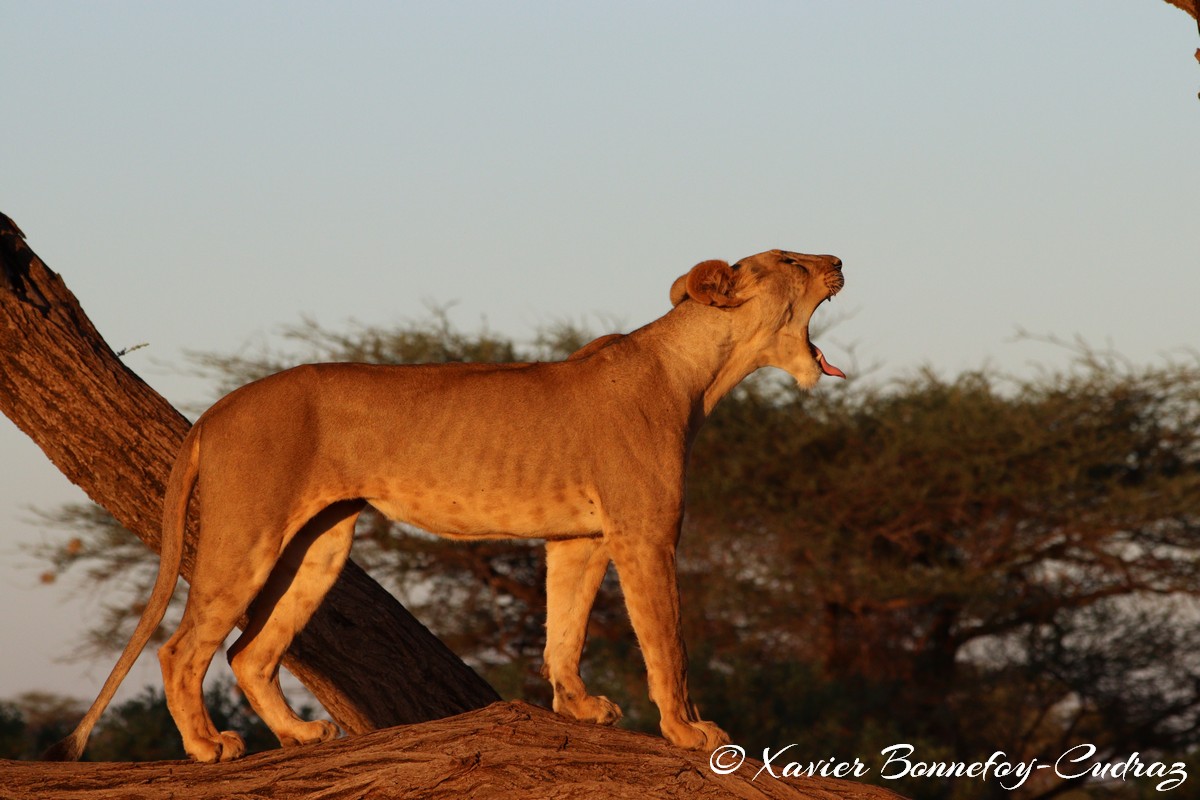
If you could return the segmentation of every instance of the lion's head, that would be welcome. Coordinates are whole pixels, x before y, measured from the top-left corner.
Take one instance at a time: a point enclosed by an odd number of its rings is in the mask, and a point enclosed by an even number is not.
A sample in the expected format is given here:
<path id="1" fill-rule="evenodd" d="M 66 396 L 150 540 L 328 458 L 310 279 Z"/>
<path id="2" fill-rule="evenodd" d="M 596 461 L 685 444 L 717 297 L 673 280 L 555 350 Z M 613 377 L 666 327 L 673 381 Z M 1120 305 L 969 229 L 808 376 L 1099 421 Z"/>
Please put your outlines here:
<path id="1" fill-rule="evenodd" d="M 673 306 L 688 301 L 729 311 L 746 334 L 738 339 L 753 340 L 754 351 L 760 355 L 755 366 L 775 366 L 790 373 L 802 388 L 812 387 L 823 374 L 844 378 L 846 374 L 826 360 L 822 352 L 809 338 L 809 321 L 816 308 L 839 292 L 845 286 L 841 259 L 830 255 L 812 255 L 780 250 L 772 250 L 745 258 L 731 265 L 721 260 L 704 261 L 674 282 L 670 294 Z"/>

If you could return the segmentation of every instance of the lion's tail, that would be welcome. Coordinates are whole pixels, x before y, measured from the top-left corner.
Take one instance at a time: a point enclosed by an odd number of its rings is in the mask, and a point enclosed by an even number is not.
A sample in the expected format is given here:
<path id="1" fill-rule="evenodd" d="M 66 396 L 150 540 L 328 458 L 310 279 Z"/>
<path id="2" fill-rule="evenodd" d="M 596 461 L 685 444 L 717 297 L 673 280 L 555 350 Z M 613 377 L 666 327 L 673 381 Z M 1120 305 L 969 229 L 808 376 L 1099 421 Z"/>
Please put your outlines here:
<path id="1" fill-rule="evenodd" d="M 189 497 L 197 479 L 199 463 L 200 427 L 198 423 L 189 431 L 170 475 L 165 494 L 159 570 L 155 584 L 135 631 L 92 705 L 76 728 L 65 738 L 48 749 L 41 757 L 48 761 L 77 761 L 82 754 L 91 731 L 164 616 L 178 580 Z"/>

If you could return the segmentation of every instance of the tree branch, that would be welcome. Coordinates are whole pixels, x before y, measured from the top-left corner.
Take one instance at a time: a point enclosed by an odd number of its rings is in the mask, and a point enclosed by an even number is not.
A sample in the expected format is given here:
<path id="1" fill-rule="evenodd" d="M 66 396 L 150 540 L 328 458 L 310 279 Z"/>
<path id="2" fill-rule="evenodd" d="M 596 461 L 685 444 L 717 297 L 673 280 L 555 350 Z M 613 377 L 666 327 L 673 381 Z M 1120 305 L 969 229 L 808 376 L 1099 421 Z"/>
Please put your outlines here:
<path id="1" fill-rule="evenodd" d="M 886 788 L 821 777 L 773 778 L 766 773 L 754 778 L 762 764 L 749 758 L 734 774 L 718 775 L 710 768 L 708 755 L 680 750 L 658 737 L 573 721 L 525 703 L 498 703 L 487 708 L 449 719 L 382 731 L 326 743 L 257 754 L 235 762 L 207 765 L 184 762 L 52 764 L 0 761 L 6 800 L 39 800 L 50 795 L 61 800 L 157 800 L 167 795 L 177 800 L 222 800 L 229 797 L 280 798 L 320 797 L 324 800 L 387 800 L 418 797 L 428 800 L 486 797 L 490 800 L 523 800 L 540 797 L 579 798 L 745 798 L 807 800 L 904 800 Z M 773 768 L 777 775 L 784 766 L 777 762 Z"/>

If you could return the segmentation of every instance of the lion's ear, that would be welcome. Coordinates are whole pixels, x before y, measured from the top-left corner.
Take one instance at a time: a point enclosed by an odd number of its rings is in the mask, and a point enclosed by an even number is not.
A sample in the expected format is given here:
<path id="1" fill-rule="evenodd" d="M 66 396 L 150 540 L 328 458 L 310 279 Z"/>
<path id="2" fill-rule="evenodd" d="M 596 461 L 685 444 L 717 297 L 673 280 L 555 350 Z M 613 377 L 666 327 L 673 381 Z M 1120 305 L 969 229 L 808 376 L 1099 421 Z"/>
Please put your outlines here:
<path id="1" fill-rule="evenodd" d="M 688 298 L 686 282 L 689 275 L 685 274 L 675 280 L 670 291 L 670 299 L 672 306 L 676 306 Z"/>
<path id="2" fill-rule="evenodd" d="M 735 307 L 744 302 L 744 298 L 737 296 L 737 275 L 727 262 L 719 260 L 710 260 L 698 264 L 674 282 L 670 293 L 672 304 L 677 305 L 688 297 L 702 304 L 720 307 Z"/>

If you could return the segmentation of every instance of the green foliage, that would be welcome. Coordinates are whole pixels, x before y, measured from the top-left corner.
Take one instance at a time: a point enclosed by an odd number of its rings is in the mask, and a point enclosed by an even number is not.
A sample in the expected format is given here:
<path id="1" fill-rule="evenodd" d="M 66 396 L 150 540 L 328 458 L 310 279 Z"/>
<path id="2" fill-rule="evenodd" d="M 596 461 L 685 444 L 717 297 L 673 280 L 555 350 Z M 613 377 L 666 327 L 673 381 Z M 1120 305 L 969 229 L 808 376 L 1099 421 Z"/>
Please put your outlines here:
<path id="1" fill-rule="evenodd" d="M 1179 755 L 1196 745 L 1200 708 L 1200 636 L 1182 620 L 1195 619 L 1200 517 L 1200 369 L 1184 364 L 1131 372 L 1091 356 L 1066 373 L 1016 383 L 978 372 L 947 382 L 928 372 L 900 384 L 800 395 L 751 389 L 724 403 L 694 448 L 682 568 L 696 604 L 688 606 L 689 640 L 708 643 L 707 663 L 753 672 L 745 689 L 720 686 L 720 669 L 696 682 L 704 709 L 766 696 L 768 712 L 711 711 L 746 746 L 797 741 L 818 752 L 877 753 L 891 738 L 958 761 L 984 757 L 995 750 L 1052 758 L 1078 742 L 1094 743 L 1105 758 L 1150 751 Z M 922 782 L 898 789 L 919 797 L 988 796 L 978 784 Z M 782 689 L 756 690 L 761 680 Z"/>
<path id="2" fill-rule="evenodd" d="M 27 692 L 11 700 L 0 701 L 0 758 L 17 759 L 36 759 L 47 747 L 63 738 L 74 726 L 84 711 L 78 700 L 44 692 Z"/>
<path id="3" fill-rule="evenodd" d="M 1136 367 L 1083 348 L 1069 369 L 1014 380 L 981 370 L 947 380 L 928 370 L 892 383 L 846 382 L 804 394 L 768 375 L 750 380 L 724 400 L 693 446 L 680 569 L 693 692 L 706 716 L 719 721 L 751 753 L 792 743 L 812 757 L 871 757 L 893 742 L 912 742 L 925 757 L 972 762 L 1001 749 L 1014 758 L 1053 758 L 1074 744 L 1092 742 L 1106 761 L 1137 751 L 1175 760 L 1195 751 L 1200 727 L 1200 627 L 1196 626 L 1200 573 L 1200 363 Z M 356 552 L 432 629 L 508 695 L 548 703 L 549 692 L 537 672 L 545 639 L 542 548 L 513 542 L 450 543 L 369 514 L 362 518 Z M 308 322 L 286 333 L 299 353 L 197 357 L 201 371 L 225 389 L 303 360 L 496 361 L 563 358 L 591 337 L 570 326 L 558 326 L 525 347 L 488 332 L 461 334 L 437 311 L 431 319 L 387 331 L 362 327 L 337 335 Z M 591 690 L 620 701 L 629 726 L 655 731 L 657 716 L 646 698 L 642 662 L 623 612 L 619 586 L 610 571 L 592 618 L 583 672 Z M 918 798 L 1047 797 L 1103 789 L 1039 783 L 1011 793 L 975 782 L 925 780 L 890 787 Z M 106 560 L 108 529 L 83 515 L 73 554 L 60 547 L 54 570 L 85 563 L 96 581 L 133 573 Z M 1103 788 L 1106 797 L 1137 797 L 1141 783 Z"/>
<path id="4" fill-rule="evenodd" d="M 19 759 L 26 755 L 27 750 L 26 733 L 26 726 L 23 714 L 18 706 L 10 701 L 0 701 L 0 758 L 9 759 Z"/>

